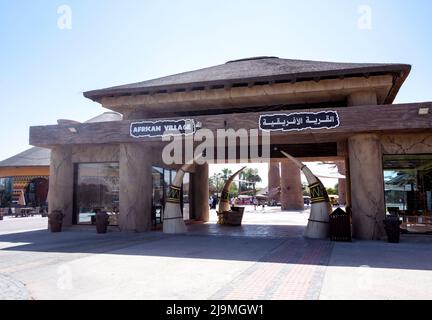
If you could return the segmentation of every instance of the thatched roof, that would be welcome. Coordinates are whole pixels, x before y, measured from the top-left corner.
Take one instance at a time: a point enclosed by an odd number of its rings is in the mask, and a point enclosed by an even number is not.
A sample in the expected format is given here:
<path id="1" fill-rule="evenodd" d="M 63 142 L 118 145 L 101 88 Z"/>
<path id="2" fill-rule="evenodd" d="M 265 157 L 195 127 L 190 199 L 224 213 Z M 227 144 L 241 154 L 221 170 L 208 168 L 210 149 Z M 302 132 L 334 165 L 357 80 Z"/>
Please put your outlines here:
<path id="1" fill-rule="evenodd" d="M 411 66 L 406 64 L 378 64 L 356 63 L 344 63 L 298 60 L 282 59 L 275 57 L 258 57 L 231 61 L 224 64 L 211 67 L 141 82 L 92 91 L 85 92 L 84 96 L 96 101 L 101 98 L 107 96 L 177 92 L 192 90 L 214 89 L 228 87 L 260 85 L 264 84 L 337 78 L 343 77 L 364 76 L 391 74 L 395 76 L 395 84 L 385 103 L 391 103 L 411 70 Z"/>
<path id="2" fill-rule="evenodd" d="M 50 166 L 50 156 L 52 150 L 38 147 L 34 147 L 20 153 L 0 162 L 0 167 L 18 167 L 39 166 Z"/>

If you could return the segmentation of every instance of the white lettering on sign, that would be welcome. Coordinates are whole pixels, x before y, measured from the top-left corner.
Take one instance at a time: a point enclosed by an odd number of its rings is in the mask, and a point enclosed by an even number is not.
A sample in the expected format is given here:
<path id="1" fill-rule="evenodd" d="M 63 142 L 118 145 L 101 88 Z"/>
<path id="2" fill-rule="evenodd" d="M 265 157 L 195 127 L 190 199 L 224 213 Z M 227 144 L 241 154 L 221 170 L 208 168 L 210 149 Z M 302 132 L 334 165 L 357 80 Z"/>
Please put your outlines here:
<path id="1" fill-rule="evenodd" d="M 169 120 L 147 121 L 135 122 L 131 124 L 130 131 L 130 135 L 135 138 L 148 137 L 161 137 L 165 135 L 188 135 L 196 133 L 196 126 L 194 120 L 188 119 L 182 119 L 180 120 Z"/>

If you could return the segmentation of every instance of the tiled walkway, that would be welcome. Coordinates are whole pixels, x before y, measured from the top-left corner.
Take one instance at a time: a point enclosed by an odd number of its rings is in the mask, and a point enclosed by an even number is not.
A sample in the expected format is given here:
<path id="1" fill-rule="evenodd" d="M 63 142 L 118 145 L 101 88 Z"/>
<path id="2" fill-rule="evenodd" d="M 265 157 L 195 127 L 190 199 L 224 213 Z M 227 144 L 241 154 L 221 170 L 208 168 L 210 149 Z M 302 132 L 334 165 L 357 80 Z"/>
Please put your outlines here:
<path id="1" fill-rule="evenodd" d="M 0 223 L 0 299 L 149 299 L 153 300 L 254 299 L 430 299 L 432 295 L 432 238 L 402 236 L 400 245 L 383 242 L 355 241 L 351 243 L 333 243 L 329 241 L 309 240 L 303 238 L 302 234 L 308 218 L 308 212 L 281 212 L 269 207 L 264 211 L 247 210 L 243 226 L 239 227 L 216 226 L 214 211 L 210 223 L 190 225 L 188 235 L 166 235 L 161 232 L 143 233 L 110 232 L 104 235 L 98 235 L 93 228 L 69 229 L 59 234 L 51 234 L 45 230 L 47 223 L 46 218 L 12 219 L 7 218 Z"/>
<path id="2" fill-rule="evenodd" d="M 241 300 L 248 299 L 284 299 L 318 299 L 320 292 L 325 272 L 330 256 L 332 248 L 332 244 L 328 241 L 317 241 L 298 239 L 291 239 L 286 241 L 280 246 L 268 254 L 259 261 L 242 273 L 229 284 L 217 292 L 212 298 L 215 299 L 237 299 Z"/>

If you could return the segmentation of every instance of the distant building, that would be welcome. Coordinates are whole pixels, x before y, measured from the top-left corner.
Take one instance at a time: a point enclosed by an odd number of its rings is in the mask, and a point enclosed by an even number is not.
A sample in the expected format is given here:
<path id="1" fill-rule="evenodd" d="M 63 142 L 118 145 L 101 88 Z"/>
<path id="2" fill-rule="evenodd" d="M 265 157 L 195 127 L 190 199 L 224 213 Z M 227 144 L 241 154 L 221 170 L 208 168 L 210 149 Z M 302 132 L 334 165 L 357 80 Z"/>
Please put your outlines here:
<path id="1" fill-rule="evenodd" d="M 22 190 L 24 192 L 27 204 L 38 206 L 44 205 L 47 198 L 49 173 L 50 155 L 51 151 L 45 148 L 33 147 L 12 157 L 0 162 L 0 184 L 1 206 L 8 206 L 18 201 Z"/>
<path id="2" fill-rule="evenodd" d="M 33 147 L 29 149 L 0 162 L 0 206 L 4 207 L 18 203 L 21 192 L 24 192 L 26 205 L 35 207 L 46 205 L 48 192 L 51 150 L 45 148 Z M 106 112 L 85 122 L 86 123 L 105 122 L 121 120 L 122 116 L 115 112 Z M 58 123 L 73 122 L 69 120 L 59 120 Z"/>

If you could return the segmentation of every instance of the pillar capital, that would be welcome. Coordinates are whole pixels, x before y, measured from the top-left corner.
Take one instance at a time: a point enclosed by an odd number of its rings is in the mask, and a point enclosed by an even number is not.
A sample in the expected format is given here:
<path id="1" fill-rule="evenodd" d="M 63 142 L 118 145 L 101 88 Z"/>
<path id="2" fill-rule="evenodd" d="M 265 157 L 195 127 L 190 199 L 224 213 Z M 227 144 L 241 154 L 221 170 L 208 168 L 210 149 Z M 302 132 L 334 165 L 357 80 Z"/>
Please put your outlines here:
<path id="1" fill-rule="evenodd" d="M 377 140 L 381 139 L 380 138 L 379 134 L 373 133 L 359 133 L 361 134 L 356 134 L 349 137 L 348 139 L 348 143 L 349 145 L 353 142 L 358 141 Z"/>
<path id="2" fill-rule="evenodd" d="M 378 103 L 377 95 L 375 91 L 359 91 L 357 92 L 351 93 L 347 98 L 347 102 L 348 106 L 353 106 L 372 105 L 377 105 Z"/>

